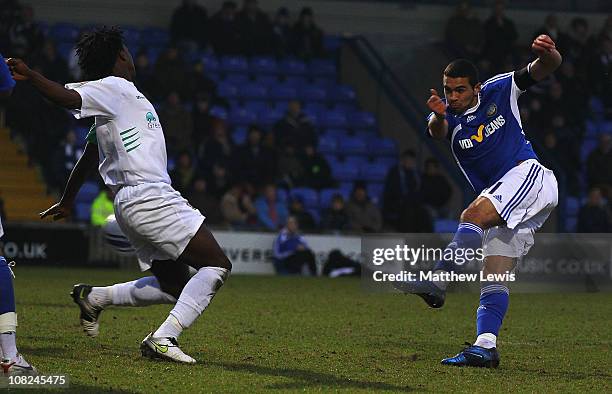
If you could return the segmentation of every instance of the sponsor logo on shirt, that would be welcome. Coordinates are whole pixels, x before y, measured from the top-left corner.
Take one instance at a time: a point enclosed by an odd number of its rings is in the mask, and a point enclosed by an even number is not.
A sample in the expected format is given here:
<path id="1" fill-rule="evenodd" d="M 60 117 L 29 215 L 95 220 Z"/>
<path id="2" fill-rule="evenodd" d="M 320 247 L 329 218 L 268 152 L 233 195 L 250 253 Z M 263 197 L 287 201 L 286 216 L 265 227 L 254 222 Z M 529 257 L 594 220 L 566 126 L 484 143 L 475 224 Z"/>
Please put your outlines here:
<path id="1" fill-rule="evenodd" d="M 150 112 L 147 112 L 145 116 L 147 123 L 147 127 L 150 129 L 160 129 L 161 127 L 160 123 L 157 120 L 157 119 L 153 113 L 149 111 Z"/>
<path id="2" fill-rule="evenodd" d="M 468 123 L 477 118 L 475 117 L 477 116 L 471 115 L 470 115 L 467 117 L 467 121 Z"/>
<path id="3" fill-rule="evenodd" d="M 458 141 L 459 145 L 462 149 L 466 149 L 474 147 L 472 140 L 481 143 L 487 137 L 491 135 L 496 131 L 505 125 L 505 119 L 502 114 L 500 115 L 485 125 L 480 125 L 477 130 L 477 134 L 473 135 L 468 139 L 462 139 Z"/>

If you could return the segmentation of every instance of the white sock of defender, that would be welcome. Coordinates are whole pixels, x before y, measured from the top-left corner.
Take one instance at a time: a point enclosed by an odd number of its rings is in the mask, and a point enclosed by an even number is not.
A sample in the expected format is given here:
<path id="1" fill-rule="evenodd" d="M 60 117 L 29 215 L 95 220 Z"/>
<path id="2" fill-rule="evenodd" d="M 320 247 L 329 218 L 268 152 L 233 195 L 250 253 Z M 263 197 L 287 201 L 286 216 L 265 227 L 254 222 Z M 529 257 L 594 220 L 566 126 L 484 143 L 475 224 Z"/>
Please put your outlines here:
<path id="1" fill-rule="evenodd" d="M 94 306 L 104 308 L 110 305 L 121 306 L 144 306 L 158 304 L 171 304 L 176 302 L 176 299 L 171 295 L 162 291 L 158 280 L 153 276 L 138 279 L 130 282 L 120 283 L 105 287 L 94 287 L 88 297 L 89 302 Z"/>
<path id="2" fill-rule="evenodd" d="M 478 335 L 478 336 L 474 345 L 489 349 L 491 348 L 495 348 L 496 346 L 496 335 L 495 335 L 491 333 L 485 333 Z"/>
<path id="3" fill-rule="evenodd" d="M 207 307 L 218 290 L 223 284 L 229 273 L 227 269 L 216 267 L 203 267 L 190 279 L 184 288 L 175 306 L 166 320 L 153 335 L 153 337 L 168 337 L 177 338 L 185 328 L 189 328 Z"/>

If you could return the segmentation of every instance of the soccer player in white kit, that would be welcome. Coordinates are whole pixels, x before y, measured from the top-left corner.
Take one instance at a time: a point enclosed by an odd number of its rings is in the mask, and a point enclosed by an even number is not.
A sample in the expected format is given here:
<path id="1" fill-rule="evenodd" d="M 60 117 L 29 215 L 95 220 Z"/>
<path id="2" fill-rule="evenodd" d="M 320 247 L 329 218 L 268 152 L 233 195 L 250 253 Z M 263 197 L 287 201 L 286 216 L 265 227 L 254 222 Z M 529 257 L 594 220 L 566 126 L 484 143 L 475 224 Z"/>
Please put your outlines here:
<path id="1" fill-rule="evenodd" d="M 195 364 L 194 360 L 178 347 L 177 338 L 185 328 L 189 327 L 206 308 L 231 271 L 231 264 L 208 229 L 203 224 L 205 217 L 172 188 L 167 169 L 167 158 L 164 134 L 154 107 L 133 83 L 135 70 L 132 58 L 119 29 L 105 27 L 84 35 L 77 44 L 77 54 L 86 82 L 62 86 L 31 70 L 21 59 L 9 59 L 7 62 L 15 79 L 27 80 L 49 100 L 72 111 L 76 118 L 95 118 L 95 126 L 90 133 L 84 153 L 73 170 L 60 201 L 42 213 L 41 217 L 52 216 L 56 220 L 69 216 L 77 193 L 89 174 L 97 167 L 105 183 L 115 193 L 114 208 L 117 222 L 135 248 L 142 270 L 150 270 L 154 275 L 105 287 L 95 287 L 79 284 L 74 287 L 72 294 L 81 311 L 80 320 L 84 330 L 90 336 L 97 336 L 99 331 L 99 316 L 103 309 L 111 305 L 136 306 L 170 303 L 176 303 L 168 317 L 155 332 L 150 333 L 141 343 L 141 351 L 144 356 Z"/>

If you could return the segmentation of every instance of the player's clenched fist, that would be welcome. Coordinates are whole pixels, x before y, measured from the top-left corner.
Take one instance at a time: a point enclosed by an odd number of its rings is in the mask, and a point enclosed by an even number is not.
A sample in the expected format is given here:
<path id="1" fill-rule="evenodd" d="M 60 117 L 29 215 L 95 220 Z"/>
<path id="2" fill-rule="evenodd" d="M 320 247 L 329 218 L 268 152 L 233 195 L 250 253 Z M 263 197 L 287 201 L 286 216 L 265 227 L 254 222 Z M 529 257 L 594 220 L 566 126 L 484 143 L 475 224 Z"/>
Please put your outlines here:
<path id="1" fill-rule="evenodd" d="M 15 80 L 25 80 L 29 79 L 31 71 L 29 67 L 20 59 L 16 58 L 8 58 L 6 62 L 12 75 Z"/>
<path id="2" fill-rule="evenodd" d="M 427 104 L 430 110 L 436 114 L 440 115 L 441 116 L 445 116 L 446 110 L 447 105 L 442 101 L 437 92 L 435 89 L 430 89 L 431 95 L 427 102 Z"/>
<path id="3" fill-rule="evenodd" d="M 556 47 L 554 41 L 547 35 L 540 35 L 535 38 L 532 44 L 532 50 L 536 55 L 540 55 L 553 50 L 557 48 Z"/>

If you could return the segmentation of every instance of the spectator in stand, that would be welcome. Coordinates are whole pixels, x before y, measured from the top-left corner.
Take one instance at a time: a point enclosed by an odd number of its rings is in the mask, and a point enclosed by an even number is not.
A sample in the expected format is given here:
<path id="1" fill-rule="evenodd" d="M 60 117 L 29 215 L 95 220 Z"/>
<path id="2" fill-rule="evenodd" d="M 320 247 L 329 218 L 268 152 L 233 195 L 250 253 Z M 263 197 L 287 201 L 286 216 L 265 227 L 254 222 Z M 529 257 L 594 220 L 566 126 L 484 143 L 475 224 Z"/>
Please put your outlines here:
<path id="1" fill-rule="evenodd" d="M 609 134 L 601 134 L 599 137 L 599 144 L 595 150 L 589 154 L 586 165 L 587 173 L 587 178 L 589 187 L 599 186 L 605 198 L 612 199 L 612 136 Z"/>
<path id="2" fill-rule="evenodd" d="M 602 191 L 598 187 L 594 187 L 589 190 L 588 201 L 580 210 L 578 215 L 577 230 L 578 233 L 609 233 L 612 229 L 610 217 L 610 213 L 605 200 L 602 195 Z"/>
<path id="3" fill-rule="evenodd" d="M 204 142 L 211 136 L 214 125 L 216 119 L 210 114 L 211 102 L 211 97 L 206 93 L 197 93 L 193 103 L 192 115 L 193 123 L 193 145 L 198 149 L 198 155 L 202 158 L 200 153 L 205 147 Z"/>
<path id="4" fill-rule="evenodd" d="M 273 42 L 275 55 L 280 58 L 289 55 L 291 43 L 291 29 L 289 11 L 284 7 L 278 8 L 278 10 L 274 18 L 272 29 Z"/>
<path id="5" fill-rule="evenodd" d="M 571 109 L 570 113 L 564 114 L 569 116 L 568 122 L 574 127 L 584 127 L 584 121 L 587 117 L 588 111 L 588 100 L 590 87 L 580 82 L 576 76 L 574 63 L 568 62 L 563 62 L 559 71 L 558 80 L 561 85 L 564 97 Z"/>
<path id="6" fill-rule="evenodd" d="M 346 231 L 349 227 L 349 219 L 346 212 L 344 199 L 341 194 L 335 194 L 332 198 L 330 207 L 325 212 L 323 216 L 322 225 L 322 229 L 336 233 Z"/>
<path id="7" fill-rule="evenodd" d="M 290 143 L 297 147 L 301 147 L 307 144 L 311 144 L 316 146 L 318 141 L 314 126 L 308 116 L 302 112 L 302 107 L 300 101 L 296 100 L 289 101 L 287 112 L 285 116 L 274 125 L 274 130 L 276 145 L 281 149 L 285 146 Z"/>
<path id="8" fill-rule="evenodd" d="M 192 138 L 193 120 L 189 111 L 185 110 L 182 104 L 178 93 L 174 90 L 168 96 L 165 104 L 158 112 L 165 136 L 168 152 L 172 155 L 178 152 L 188 150 L 193 150 Z"/>
<path id="9" fill-rule="evenodd" d="M 243 180 L 247 180 L 251 182 L 256 186 L 262 186 L 265 182 L 273 180 L 276 173 L 276 161 L 275 152 L 262 144 L 263 131 L 256 125 L 250 125 L 247 136 L 247 140 L 244 145 L 238 148 L 235 152 L 235 163 L 237 163 L 237 168 L 236 172 Z"/>
<path id="10" fill-rule="evenodd" d="M 178 156 L 176 167 L 170 172 L 170 175 L 172 186 L 184 196 L 190 192 L 191 186 L 196 176 L 192 161 L 191 155 L 187 151 L 183 151 Z"/>
<path id="11" fill-rule="evenodd" d="M 383 215 L 385 222 L 395 229 L 398 226 L 402 210 L 406 207 L 417 204 L 420 199 L 419 195 L 420 185 L 420 178 L 416 167 L 415 152 L 409 149 L 401 154 L 399 163 L 389 169 L 385 179 L 385 184 L 383 192 Z"/>
<path id="12" fill-rule="evenodd" d="M 447 178 L 442 172 L 440 168 L 440 163 L 434 158 L 428 158 L 425 162 L 424 172 L 421 179 L 421 196 L 423 203 L 433 214 L 432 216 L 440 218 L 446 217 L 448 213 L 446 206 L 452 195 L 452 188 Z"/>
<path id="13" fill-rule="evenodd" d="M 211 40 L 215 53 L 222 55 L 234 55 L 239 54 L 242 48 L 240 30 L 236 15 L 237 11 L 236 3 L 232 1 L 225 1 L 220 11 L 214 15 L 210 22 L 210 32 L 209 36 Z"/>
<path id="14" fill-rule="evenodd" d="M 272 184 L 266 184 L 262 190 L 262 195 L 255 202 L 255 206 L 257 210 L 257 214 L 259 225 L 266 229 L 275 231 L 282 227 L 286 221 L 288 216 L 288 211 L 285 203 L 279 200 L 276 187 Z"/>
<path id="15" fill-rule="evenodd" d="M 142 93 L 146 96 L 150 97 L 154 97 L 156 85 L 152 66 L 151 66 L 148 54 L 145 50 L 140 50 L 136 55 L 134 63 L 136 72 L 135 79 L 134 83 Z"/>
<path id="16" fill-rule="evenodd" d="M 304 238 L 299 232 L 299 222 L 295 217 L 291 216 L 286 220 L 286 225 L 280 232 L 274 241 L 273 246 L 274 264 L 276 271 L 279 275 L 301 274 L 306 268 L 311 276 L 317 276 L 315 258 Z"/>
<path id="17" fill-rule="evenodd" d="M 114 213 L 114 208 L 113 203 L 114 197 L 109 189 L 105 187 L 105 189 L 101 191 L 92 203 L 91 208 L 91 216 L 90 221 L 93 226 L 104 226 L 108 217 Z"/>
<path id="18" fill-rule="evenodd" d="M 56 153 L 53 162 L 57 167 L 55 178 L 55 186 L 61 187 L 65 185 L 72 170 L 83 153 L 83 149 L 77 142 L 76 134 L 73 130 L 69 130 L 66 134 L 64 139 Z"/>
<path id="19" fill-rule="evenodd" d="M 159 57 L 155 65 L 154 75 L 156 86 L 155 98 L 164 98 L 173 92 L 177 92 L 181 95 L 186 95 L 188 89 L 187 72 L 187 68 L 180 55 L 178 48 L 174 45 L 170 45 Z"/>
<path id="20" fill-rule="evenodd" d="M 231 162 L 235 149 L 232 141 L 227 132 L 227 127 L 225 121 L 221 119 L 213 119 L 211 124 L 212 128 L 212 135 L 205 143 L 199 155 L 202 168 L 207 172 L 211 170 L 214 164 L 220 162 L 227 163 Z"/>
<path id="21" fill-rule="evenodd" d="M 295 146 L 290 143 L 279 149 L 280 151 L 277 168 L 278 170 L 277 177 L 279 181 L 289 189 L 293 188 L 304 177 L 304 168 L 300 159 L 296 153 Z"/>
<path id="22" fill-rule="evenodd" d="M 371 232 L 379 232 L 382 228 L 382 217 L 378 208 L 370 200 L 367 194 L 365 183 L 360 182 L 356 182 L 350 199 L 346 206 L 346 210 L 349 221 L 349 229 L 355 231 L 362 233 Z"/>
<path id="23" fill-rule="evenodd" d="M 40 50 L 44 42 L 44 35 L 40 28 L 34 21 L 34 9 L 30 6 L 21 6 L 17 5 L 14 9 L 15 12 L 9 20 L 9 24 L 3 24 L 3 26 L 8 27 L 7 35 L 9 40 L 4 39 L 1 41 L 10 42 L 11 55 L 15 57 L 28 58 L 30 55 L 35 54 Z M 2 8 L 8 7 L 8 4 L 2 4 Z"/>
<path id="24" fill-rule="evenodd" d="M 293 27 L 292 34 L 292 50 L 295 55 L 303 59 L 310 59 L 314 57 L 319 57 L 323 55 L 323 31 L 315 24 L 313 12 L 310 7 L 305 7 L 301 10 L 299 18 Z"/>
<path id="25" fill-rule="evenodd" d="M 242 9 L 238 14 L 238 23 L 243 46 L 242 53 L 250 56 L 257 55 L 268 54 L 272 52 L 271 42 L 272 36 L 272 28 L 268 16 L 258 8 L 257 0 L 244 0 Z"/>
<path id="26" fill-rule="evenodd" d="M 200 95 L 207 95 L 211 99 L 215 99 L 217 95 L 217 84 L 206 75 L 204 65 L 202 61 L 199 61 L 194 64 L 188 79 L 189 81 L 188 98 L 192 100 Z"/>
<path id="27" fill-rule="evenodd" d="M 446 27 L 446 43 L 454 57 L 466 58 L 476 62 L 481 59 L 480 58 L 484 41 L 484 32 L 482 24 L 479 19 L 474 16 L 471 7 L 467 1 L 462 1 L 457 7 L 454 15 L 448 21 Z"/>
<path id="28" fill-rule="evenodd" d="M 565 48 L 570 37 L 566 34 L 559 28 L 557 16 L 554 14 L 549 14 L 545 19 L 544 25 L 539 28 L 534 35 L 533 38 L 534 39 L 540 35 L 547 35 L 552 38 L 555 43 L 557 48 L 561 51 Z"/>
<path id="29" fill-rule="evenodd" d="M 218 199 L 222 197 L 229 188 L 232 182 L 232 178 L 226 162 L 222 161 L 218 161 L 213 164 L 211 171 L 207 173 L 207 180 L 209 192 Z"/>
<path id="30" fill-rule="evenodd" d="M 289 214 L 297 219 L 298 223 L 300 223 L 301 228 L 305 231 L 311 232 L 316 230 L 317 226 L 312 214 L 305 210 L 303 200 L 300 196 L 296 196 L 291 199 L 289 207 Z"/>
<path id="31" fill-rule="evenodd" d="M 182 5 L 175 9 L 171 19 L 170 30 L 171 39 L 181 47 L 189 51 L 194 51 L 200 48 L 204 48 L 207 43 L 207 22 L 208 16 L 205 8 L 198 4 L 197 0 L 183 0 Z"/>
<path id="32" fill-rule="evenodd" d="M 586 84 L 588 81 L 588 70 L 589 60 L 592 58 L 596 45 L 590 35 L 589 26 L 587 20 L 581 17 L 577 17 L 571 20 L 568 43 L 563 54 L 566 62 L 568 61 L 574 63 L 576 70 L 576 75 L 581 82 Z"/>
<path id="33" fill-rule="evenodd" d="M 514 57 L 516 56 L 515 45 L 518 35 L 514 22 L 505 16 L 504 11 L 504 0 L 496 0 L 494 4 L 493 13 L 485 22 L 484 27 L 485 42 L 483 54 L 485 58 L 491 65 L 492 74 L 496 74 L 502 71 L 505 65 L 509 62 L 513 62 Z"/>
<path id="34" fill-rule="evenodd" d="M 206 218 L 206 222 L 207 226 L 213 226 L 222 225 L 224 221 L 219 202 L 216 198 L 207 191 L 207 185 L 205 179 L 198 175 L 195 179 L 191 188 L 191 192 L 187 193 L 187 199 L 192 206 L 200 211 Z"/>
<path id="35" fill-rule="evenodd" d="M 589 64 L 589 70 L 588 74 L 593 93 L 599 97 L 605 105 L 607 118 L 612 120 L 612 37 L 606 35 L 602 35 L 596 51 Z"/>
<path id="36" fill-rule="evenodd" d="M 304 169 L 304 176 L 300 183 L 304 186 L 319 190 L 323 188 L 334 187 L 335 183 L 334 179 L 332 178 L 330 166 L 324 156 L 318 153 L 313 144 L 308 144 L 304 146 L 302 158 L 302 166 Z"/>
<path id="37" fill-rule="evenodd" d="M 243 185 L 237 183 L 232 185 L 229 189 L 223 196 L 221 200 L 221 212 L 225 221 L 230 225 L 237 228 L 247 228 L 252 226 L 256 221 L 257 211 L 249 195 L 244 189 Z"/>
<path id="38" fill-rule="evenodd" d="M 70 75 L 67 63 L 62 57 L 58 55 L 54 41 L 46 40 L 44 44 L 39 56 L 34 61 L 35 67 L 41 70 L 44 75 L 51 80 L 62 84 L 68 82 Z"/>

